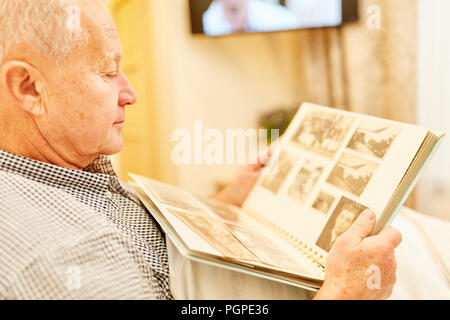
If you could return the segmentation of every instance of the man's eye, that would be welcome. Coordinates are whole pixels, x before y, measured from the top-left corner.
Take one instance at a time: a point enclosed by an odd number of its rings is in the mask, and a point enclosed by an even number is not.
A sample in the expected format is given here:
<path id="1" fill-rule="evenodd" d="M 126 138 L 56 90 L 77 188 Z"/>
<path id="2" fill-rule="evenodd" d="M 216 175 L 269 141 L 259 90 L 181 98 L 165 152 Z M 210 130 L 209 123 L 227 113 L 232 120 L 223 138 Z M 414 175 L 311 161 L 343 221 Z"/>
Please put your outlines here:
<path id="1" fill-rule="evenodd" d="M 108 79 L 115 79 L 117 77 L 117 73 L 105 73 L 104 76 Z"/>

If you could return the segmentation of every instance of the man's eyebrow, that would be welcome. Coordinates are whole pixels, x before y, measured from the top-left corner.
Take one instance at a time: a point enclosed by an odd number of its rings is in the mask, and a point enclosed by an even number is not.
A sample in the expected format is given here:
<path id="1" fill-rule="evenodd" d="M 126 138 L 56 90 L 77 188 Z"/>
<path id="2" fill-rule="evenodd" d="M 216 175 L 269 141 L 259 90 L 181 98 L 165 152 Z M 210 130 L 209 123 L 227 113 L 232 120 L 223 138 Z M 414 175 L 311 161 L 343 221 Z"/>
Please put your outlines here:
<path id="1" fill-rule="evenodd" d="M 122 58 L 122 55 L 119 53 L 115 53 L 111 55 L 110 57 L 117 65 L 121 65 L 120 64 Z"/>
<path id="2" fill-rule="evenodd" d="M 119 65 L 122 59 L 122 55 L 121 53 L 117 53 L 115 56 L 115 60 Z"/>
<path id="3" fill-rule="evenodd" d="M 121 65 L 120 64 L 122 58 L 122 54 L 119 52 L 114 52 L 111 51 L 107 52 L 102 55 L 105 62 L 106 61 L 112 61 L 116 63 L 117 65 Z"/>
<path id="4" fill-rule="evenodd" d="M 111 50 L 114 52 L 110 53 L 109 51 L 108 56 L 111 58 L 119 65 L 122 58 L 122 54 L 120 49 L 120 51 L 116 50 Z M 106 35 L 111 37 L 111 35 L 114 39 L 117 38 L 118 38 L 118 32 L 116 28 L 110 28 L 105 31 L 105 33 Z"/>

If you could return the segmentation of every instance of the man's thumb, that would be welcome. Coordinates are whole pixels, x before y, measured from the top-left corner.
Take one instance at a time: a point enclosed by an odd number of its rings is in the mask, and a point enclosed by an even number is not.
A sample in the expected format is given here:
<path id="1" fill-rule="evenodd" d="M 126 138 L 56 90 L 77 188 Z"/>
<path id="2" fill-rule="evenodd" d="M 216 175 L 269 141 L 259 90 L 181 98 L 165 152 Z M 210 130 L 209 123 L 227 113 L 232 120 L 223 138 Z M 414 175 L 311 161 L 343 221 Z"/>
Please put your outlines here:
<path id="1" fill-rule="evenodd" d="M 362 212 L 352 225 L 347 231 L 347 234 L 353 237 L 356 237 L 360 239 L 364 239 L 370 235 L 375 225 L 376 221 L 376 217 L 375 212 L 369 209 Z"/>

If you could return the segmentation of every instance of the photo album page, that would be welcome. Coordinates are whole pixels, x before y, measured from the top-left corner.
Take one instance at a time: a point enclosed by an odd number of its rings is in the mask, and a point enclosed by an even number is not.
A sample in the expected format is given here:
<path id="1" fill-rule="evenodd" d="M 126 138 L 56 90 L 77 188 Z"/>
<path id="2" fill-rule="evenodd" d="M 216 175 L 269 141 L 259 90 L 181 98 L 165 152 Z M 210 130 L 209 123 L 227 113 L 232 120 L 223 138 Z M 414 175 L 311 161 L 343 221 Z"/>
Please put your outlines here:
<path id="1" fill-rule="evenodd" d="M 148 204 L 147 198 L 156 205 L 175 233 L 179 235 L 190 251 L 213 257 L 220 257 L 224 260 L 255 266 L 268 271 L 272 270 L 291 275 L 300 275 L 304 278 L 315 279 L 323 279 L 323 271 L 317 269 L 316 265 L 304 256 L 299 254 L 294 248 L 290 248 L 273 230 L 261 224 L 240 208 L 217 201 L 207 197 L 196 196 L 182 189 L 147 178 L 131 174 L 136 183 L 135 189 L 140 192 L 140 197 L 144 204 Z M 155 208 L 148 208 L 155 215 Z M 158 221 L 163 225 L 163 221 Z"/>
<path id="2" fill-rule="evenodd" d="M 330 249 L 338 237 L 347 230 L 359 215 L 367 208 L 373 209 L 379 219 L 413 160 L 428 132 L 426 128 L 415 126 L 305 103 L 297 114 L 283 137 L 277 150 L 244 204 L 242 208 L 256 216 L 261 216 L 290 235 L 325 255 Z"/>

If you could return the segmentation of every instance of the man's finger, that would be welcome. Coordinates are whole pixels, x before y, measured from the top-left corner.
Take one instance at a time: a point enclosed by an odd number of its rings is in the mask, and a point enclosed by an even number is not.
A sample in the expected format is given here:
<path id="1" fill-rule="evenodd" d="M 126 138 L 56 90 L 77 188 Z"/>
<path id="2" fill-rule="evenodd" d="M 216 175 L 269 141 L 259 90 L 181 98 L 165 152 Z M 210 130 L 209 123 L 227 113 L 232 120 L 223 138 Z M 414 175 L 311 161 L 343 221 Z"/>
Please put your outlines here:
<path id="1" fill-rule="evenodd" d="M 259 167 L 263 167 L 266 166 L 270 160 L 273 154 L 275 154 L 278 150 L 280 144 L 281 138 L 281 137 L 275 141 L 270 144 L 267 148 L 259 153 L 257 158 Z"/>
<path id="2" fill-rule="evenodd" d="M 371 210 L 366 210 L 362 212 L 352 225 L 347 231 L 346 234 L 352 237 L 355 237 L 359 239 L 364 239 L 370 235 L 375 225 L 376 221 L 376 217 L 375 213 Z"/>
<path id="3" fill-rule="evenodd" d="M 402 240 L 402 236 L 400 232 L 396 229 L 392 227 L 389 227 L 389 228 L 382 230 L 377 236 L 385 239 L 391 243 L 394 247 L 395 248 L 397 248 L 400 244 Z"/>

